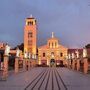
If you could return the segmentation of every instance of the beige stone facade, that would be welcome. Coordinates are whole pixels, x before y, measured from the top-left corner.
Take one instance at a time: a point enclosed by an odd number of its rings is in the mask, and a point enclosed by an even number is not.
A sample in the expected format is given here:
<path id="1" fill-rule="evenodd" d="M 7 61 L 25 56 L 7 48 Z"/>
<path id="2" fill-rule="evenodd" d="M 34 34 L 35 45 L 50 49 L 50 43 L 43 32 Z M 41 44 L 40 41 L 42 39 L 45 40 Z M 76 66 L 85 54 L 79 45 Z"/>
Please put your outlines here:
<path id="1" fill-rule="evenodd" d="M 49 66 L 54 65 L 58 65 L 62 63 L 65 64 L 65 62 L 64 62 L 66 55 L 67 57 L 68 48 L 65 47 L 59 44 L 59 40 L 55 37 L 54 38 L 54 34 L 52 31 L 52 37 L 48 39 L 47 44 L 43 46 L 40 46 L 38 49 L 38 63 L 39 65 L 44 64 L 48 65 Z"/>

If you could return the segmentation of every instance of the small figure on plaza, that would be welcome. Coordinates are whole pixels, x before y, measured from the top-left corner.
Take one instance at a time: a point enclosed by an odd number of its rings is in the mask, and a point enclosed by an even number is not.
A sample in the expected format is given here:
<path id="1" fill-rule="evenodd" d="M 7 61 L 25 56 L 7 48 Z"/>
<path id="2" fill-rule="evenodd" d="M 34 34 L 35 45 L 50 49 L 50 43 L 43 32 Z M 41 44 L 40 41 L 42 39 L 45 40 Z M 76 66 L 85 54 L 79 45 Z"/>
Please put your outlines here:
<path id="1" fill-rule="evenodd" d="M 19 48 L 17 48 L 16 53 L 16 57 L 19 57 L 20 56 L 20 52 Z"/>
<path id="2" fill-rule="evenodd" d="M 8 56 L 10 52 L 10 46 L 7 44 L 6 43 L 5 50 L 5 55 L 7 55 Z"/>
<path id="3" fill-rule="evenodd" d="M 29 66 L 28 65 L 29 62 L 27 60 L 26 70 L 28 71 Z"/>

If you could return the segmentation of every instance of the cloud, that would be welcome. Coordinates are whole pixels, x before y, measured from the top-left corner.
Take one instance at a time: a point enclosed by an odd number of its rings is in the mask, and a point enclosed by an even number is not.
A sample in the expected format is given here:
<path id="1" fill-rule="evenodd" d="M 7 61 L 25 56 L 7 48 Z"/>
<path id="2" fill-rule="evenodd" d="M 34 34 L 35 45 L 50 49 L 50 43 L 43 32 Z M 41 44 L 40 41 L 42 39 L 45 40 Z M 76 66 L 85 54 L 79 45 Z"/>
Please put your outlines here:
<path id="1" fill-rule="evenodd" d="M 9 43 L 14 46 L 19 43 L 22 43 L 23 41 L 23 33 L 25 22 L 25 18 L 29 17 L 31 13 L 37 19 L 38 29 L 38 43 L 39 45 L 47 43 L 46 42 L 47 38 L 49 38 L 52 31 L 56 33 L 54 34 L 59 38 L 63 45 L 67 46 L 68 47 L 81 47 L 86 44 L 90 42 L 90 40 L 87 38 L 90 38 L 90 34 L 89 36 L 90 30 L 90 24 L 89 26 L 90 20 L 90 7 L 88 7 L 88 0 L 13 0 L 1 0 L 0 3 L 0 40 L 11 42 Z M 39 39 L 42 38 L 42 40 Z M 18 34 L 18 38 L 17 36 Z M 11 39 L 12 37 L 12 41 Z"/>

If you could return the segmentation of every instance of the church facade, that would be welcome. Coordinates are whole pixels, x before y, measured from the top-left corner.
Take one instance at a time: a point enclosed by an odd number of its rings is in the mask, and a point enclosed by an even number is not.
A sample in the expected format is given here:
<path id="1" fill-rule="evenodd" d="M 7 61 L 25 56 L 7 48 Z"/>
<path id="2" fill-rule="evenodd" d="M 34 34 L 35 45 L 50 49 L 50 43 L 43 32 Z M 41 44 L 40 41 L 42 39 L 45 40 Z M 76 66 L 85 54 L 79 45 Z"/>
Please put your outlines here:
<path id="1" fill-rule="evenodd" d="M 60 44 L 59 43 L 59 39 L 55 37 L 53 31 L 52 33 L 52 37 L 47 40 L 47 44 L 39 47 L 38 50 L 38 64 L 40 65 L 44 64 L 43 65 L 53 66 L 51 65 L 57 66 L 55 65 L 65 64 L 65 57 L 66 57 L 68 52 L 68 48 L 65 47 Z"/>

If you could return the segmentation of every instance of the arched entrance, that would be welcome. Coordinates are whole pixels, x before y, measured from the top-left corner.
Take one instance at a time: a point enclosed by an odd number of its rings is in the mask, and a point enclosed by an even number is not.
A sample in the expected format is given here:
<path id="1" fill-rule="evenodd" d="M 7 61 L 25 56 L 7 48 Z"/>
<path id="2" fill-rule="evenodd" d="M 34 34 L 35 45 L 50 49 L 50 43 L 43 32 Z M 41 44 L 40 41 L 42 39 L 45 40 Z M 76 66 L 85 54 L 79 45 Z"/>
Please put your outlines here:
<path id="1" fill-rule="evenodd" d="M 55 59 L 51 59 L 50 61 L 50 65 L 51 67 L 55 66 Z"/>

